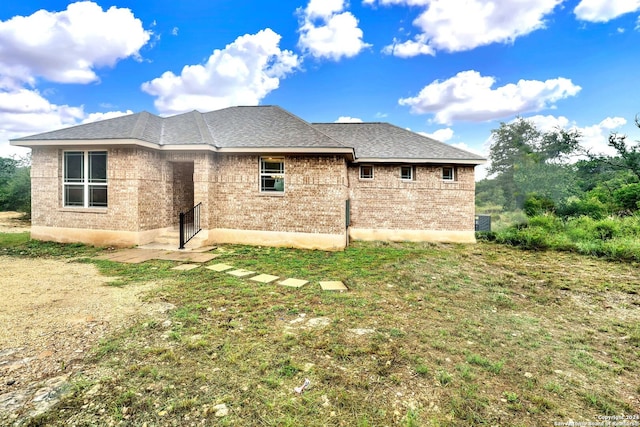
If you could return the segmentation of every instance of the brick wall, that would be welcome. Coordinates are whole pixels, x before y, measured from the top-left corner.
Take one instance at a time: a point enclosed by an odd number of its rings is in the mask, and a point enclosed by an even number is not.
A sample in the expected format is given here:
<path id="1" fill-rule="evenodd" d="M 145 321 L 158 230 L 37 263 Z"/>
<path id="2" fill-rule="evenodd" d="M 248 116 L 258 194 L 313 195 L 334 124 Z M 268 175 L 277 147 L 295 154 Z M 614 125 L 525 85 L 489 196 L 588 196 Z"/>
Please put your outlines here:
<path id="1" fill-rule="evenodd" d="M 407 182 L 400 180 L 400 166 L 374 165 L 374 180 L 359 180 L 359 165 L 347 165 L 345 159 L 337 156 L 285 156 L 285 190 L 283 194 L 260 193 L 259 155 L 232 155 L 204 152 L 179 152 L 167 153 L 138 148 L 108 148 L 108 209 L 62 208 L 62 150 L 55 148 L 34 148 L 32 154 L 32 221 L 34 226 L 59 227 L 132 231 L 142 231 L 168 227 L 177 223 L 177 215 L 174 207 L 202 202 L 202 227 L 206 229 L 221 228 L 232 229 L 337 234 L 343 233 L 345 228 L 345 199 L 351 198 L 351 225 L 358 228 L 377 229 L 474 230 L 474 170 L 472 166 L 456 168 L 456 182 L 442 182 L 441 167 L 434 165 L 416 165 L 414 181 Z"/>
<path id="2" fill-rule="evenodd" d="M 285 156 L 285 190 L 283 194 L 270 194 L 260 193 L 259 156 L 247 155 L 219 155 L 212 176 L 212 184 L 209 190 L 212 203 L 212 228 L 226 228 L 231 229 L 340 234 L 345 231 L 345 201 L 347 196 L 345 159 L 339 157 L 329 156 Z"/>
<path id="3" fill-rule="evenodd" d="M 351 227 L 367 229 L 377 229 L 414 230 L 418 229 L 455 231 L 474 230 L 475 195 L 474 166 L 462 166 L 456 168 L 456 180 L 452 182 L 442 182 L 442 168 L 437 165 L 416 165 L 413 182 L 400 180 L 400 165 L 374 165 L 374 180 L 360 180 L 359 175 L 359 165 L 350 165 L 348 169 L 350 186 L 351 210 Z"/>
<path id="4" fill-rule="evenodd" d="M 62 176 L 63 150 L 55 148 L 33 148 L 32 156 L 32 224 L 36 226 L 115 230 L 137 231 L 139 227 L 137 207 L 138 203 L 138 183 L 136 167 L 136 150 L 131 148 L 105 149 L 108 153 L 107 179 L 108 183 L 108 208 L 102 209 L 64 208 L 62 198 Z"/>

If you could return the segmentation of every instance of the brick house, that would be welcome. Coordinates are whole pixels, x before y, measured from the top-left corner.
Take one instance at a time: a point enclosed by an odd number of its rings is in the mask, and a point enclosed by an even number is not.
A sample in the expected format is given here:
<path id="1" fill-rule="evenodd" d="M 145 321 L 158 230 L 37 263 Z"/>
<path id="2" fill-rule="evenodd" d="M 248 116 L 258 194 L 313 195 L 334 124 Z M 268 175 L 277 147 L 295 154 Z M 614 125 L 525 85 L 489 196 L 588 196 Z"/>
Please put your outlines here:
<path id="1" fill-rule="evenodd" d="M 343 249 L 350 239 L 474 242 L 474 167 L 486 161 L 481 157 L 386 123 L 309 123 L 276 106 L 233 107 L 207 113 L 193 112 L 162 118 L 145 112 L 11 140 L 11 144 L 32 148 L 32 238 L 64 242 L 80 242 L 98 245 L 132 246 L 148 243 L 177 226 L 179 213 L 200 204 L 199 244 L 236 243 L 326 249 Z"/>

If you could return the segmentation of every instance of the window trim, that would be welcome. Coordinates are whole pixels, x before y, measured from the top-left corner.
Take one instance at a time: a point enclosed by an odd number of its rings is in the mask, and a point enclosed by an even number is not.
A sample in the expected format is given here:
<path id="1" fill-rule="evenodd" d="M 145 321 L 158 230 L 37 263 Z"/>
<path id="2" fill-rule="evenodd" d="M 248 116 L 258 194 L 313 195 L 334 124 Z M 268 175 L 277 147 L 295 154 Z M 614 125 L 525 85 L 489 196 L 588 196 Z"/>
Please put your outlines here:
<path id="1" fill-rule="evenodd" d="M 442 181 L 447 182 L 455 182 L 456 180 L 456 168 L 453 166 L 443 166 L 441 169 L 441 177 Z M 445 169 L 450 169 L 451 171 L 451 177 L 449 178 L 445 178 L 445 174 L 444 173 Z"/>
<path id="2" fill-rule="evenodd" d="M 90 209 L 106 210 L 109 204 L 108 201 L 109 194 L 108 189 L 108 179 L 107 175 L 108 167 L 108 150 L 63 150 L 62 155 L 62 208 L 75 210 Z M 93 183 L 90 175 L 91 171 L 90 153 L 102 153 L 105 157 L 105 175 L 104 182 L 97 181 Z M 66 171 L 67 173 L 67 153 L 82 153 L 82 167 L 80 180 L 67 180 Z M 102 206 L 94 206 L 90 205 L 90 188 L 104 187 L 106 191 L 106 205 Z M 72 205 L 68 204 L 66 191 L 68 186 L 82 186 L 82 205 Z"/>
<path id="3" fill-rule="evenodd" d="M 403 165 L 401 166 L 400 167 L 400 178 L 401 180 L 406 182 L 410 182 L 415 180 L 415 166 L 409 165 Z M 410 172 L 410 176 L 407 178 L 403 176 L 403 170 L 404 168 L 408 168 Z"/>
<path id="4" fill-rule="evenodd" d="M 275 195 L 283 195 L 286 190 L 285 180 L 286 176 L 285 156 L 260 156 L 259 161 L 259 188 L 260 194 Z M 263 177 L 268 176 L 274 177 L 272 175 L 281 175 L 282 185 L 283 186 L 282 190 L 275 190 L 275 181 L 279 178 L 274 178 L 274 189 L 263 189 Z M 263 169 L 263 165 L 266 161 L 279 161 L 282 165 L 282 173 L 267 172 Z"/>
<path id="5" fill-rule="evenodd" d="M 366 164 L 364 165 L 360 165 L 359 170 L 359 179 L 362 180 L 373 180 L 375 176 L 374 167 L 373 165 Z M 366 167 L 371 168 L 371 175 L 369 176 L 363 176 L 363 168 L 368 168 Z"/>

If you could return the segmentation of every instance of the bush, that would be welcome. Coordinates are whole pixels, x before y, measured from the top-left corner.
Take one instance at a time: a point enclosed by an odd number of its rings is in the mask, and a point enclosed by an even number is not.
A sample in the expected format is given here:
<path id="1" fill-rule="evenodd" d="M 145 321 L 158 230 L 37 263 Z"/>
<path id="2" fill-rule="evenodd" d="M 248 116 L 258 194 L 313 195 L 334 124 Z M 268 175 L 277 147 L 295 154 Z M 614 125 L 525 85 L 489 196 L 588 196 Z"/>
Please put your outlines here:
<path id="1" fill-rule="evenodd" d="M 557 213 L 564 218 L 586 216 L 596 219 L 601 219 L 605 217 L 607 213 L 607 209 L 604 203 L 595 198 L 591 198 L 587 199 L 582 199 L 572 200 L 558 208 Z"/>
<path id="2" fill-rule="evenodd" d="M 561 219 L 555 215 L 551 214 L 544 214 L 530 218 L 528 224 L 529 227 L 539 227 L 547 231 L 551 232 L 555 232 L 560 231 L 564 229 L 564 225 Z"/>
<path id="3" fill-rule="evenodd" d="M 532 216 L 541 215 L 546 213 L 555 212 L 555 205 L 554 201 L 547 197 L 538 195 L 534 193 L 527 195 L 524 204 L 524 210 L 527 216 L 531 217 Z"/>
<path id="4" fill-rule="evenodd" d="M 640 210 L 640 183 L 634 183 L 632 184 L 627 184 L 618 189 L 614 191 L 613 195 L 615 203 L 617 204 L 620 210 L 630 213 Z"/>

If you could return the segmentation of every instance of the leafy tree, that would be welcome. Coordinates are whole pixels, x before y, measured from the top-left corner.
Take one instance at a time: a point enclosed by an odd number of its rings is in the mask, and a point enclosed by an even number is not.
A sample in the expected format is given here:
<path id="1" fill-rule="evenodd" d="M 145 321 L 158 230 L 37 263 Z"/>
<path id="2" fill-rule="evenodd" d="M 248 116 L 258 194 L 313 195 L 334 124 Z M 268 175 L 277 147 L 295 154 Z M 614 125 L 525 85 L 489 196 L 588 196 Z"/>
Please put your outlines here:
<path id="1" fill-rule="evenodd" d="M 550 132 L 541 132 L 532 122 L 520 117 L 511 123 L 501 123 L 499 128 L 492 130 L 492 143 L 489 156 L 491 164 L 488 170 L 489 174 L 494 176 L 495 181 L 503 190 L 506 208 L 522 208 L 528 192 L 534 192 L 541 196 L 556 199 L 567 198 L 572 192 L 574 179 L 568 179 L 572 174 L 572 170 L 568 169 L 562 162 L 578 150 L 580 135 L 576 130 L 556 129 Z"/>
<path id="2" fill-rule="evenodd" d="M 14 210 L 24 212 L 30 212 L 30 195 L 31 191 L 30 176 L 29 158 L 0 158 L 0 211 Z"/>

